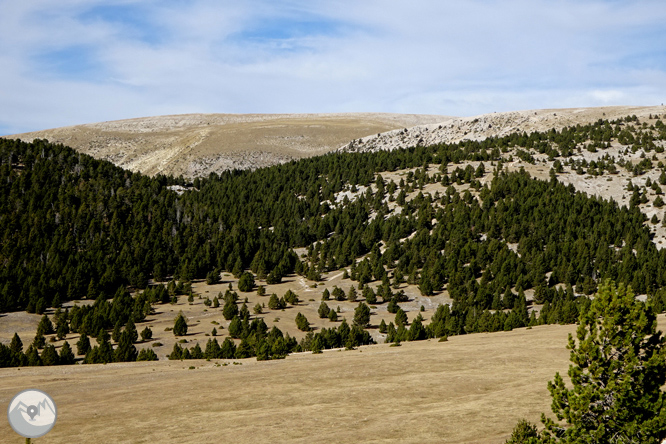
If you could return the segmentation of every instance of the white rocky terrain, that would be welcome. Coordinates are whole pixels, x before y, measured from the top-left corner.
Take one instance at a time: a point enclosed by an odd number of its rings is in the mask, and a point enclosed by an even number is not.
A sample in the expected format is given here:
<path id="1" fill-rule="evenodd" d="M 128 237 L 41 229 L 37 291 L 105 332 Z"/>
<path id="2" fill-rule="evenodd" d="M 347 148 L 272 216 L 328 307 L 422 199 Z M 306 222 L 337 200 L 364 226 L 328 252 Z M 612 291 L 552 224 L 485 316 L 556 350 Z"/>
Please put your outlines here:
<path id="1" fill-rule="evenodd" d="M 586 124 L 602 119 L 616 119 L 631 115 L 642 117 L 666 112 L 666 106 L 637 107 L 627 106 L 610 107 L 532 110 L 485 114 L 477 116 L 445 119 L 433 125 L 429 123 L 393 130 L 356 139 L 340 148 L 339 151 L 357 152 L 364 151 L 390 150 L 419 145 L 429 145 L 441 143 L 455 143 L 466 140 L 482 140 L 488 137 L 495 137 L 508 135 L 517 131 L 534 132 Z"/>

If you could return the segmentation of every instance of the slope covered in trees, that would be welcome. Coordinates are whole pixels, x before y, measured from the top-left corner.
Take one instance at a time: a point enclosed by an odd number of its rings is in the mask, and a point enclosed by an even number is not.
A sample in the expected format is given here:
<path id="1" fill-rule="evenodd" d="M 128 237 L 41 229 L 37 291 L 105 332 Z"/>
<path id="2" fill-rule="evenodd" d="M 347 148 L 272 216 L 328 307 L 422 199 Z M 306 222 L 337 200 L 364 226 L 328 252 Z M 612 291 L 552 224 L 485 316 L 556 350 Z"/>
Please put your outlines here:
<path id="1" fill-rule="evenodd" d="M 638 165 L 605 156 L 603 161 L 572 161 L 575 152 L 605 150 L 612 143 L 626 143 L 626 151 L 660 152 L 666 132 L 660 119 L 651 128 L 630 119 L 531 134 L 519 133 L 504 137 L 383 152 L 332 154 L 254 171 L 233 171 L 186 183 L 182 178 L 146 177 L 82 155 L 68 148 L 39 140 L 29 143 L 0 139 L 0 311 L 25 310 L 41 313 L 48 307 L 83 297 L 101 301 L 115 296 L 121 287 L 145 288 L 149 281 L 207 279 L 214 283 L 223 269 L 243 278 L 243 286 L 252 289 L 255 276 L 271 285 L 294 271 L 316 282 L 322 273 L 348 266 L 350 278 L 358 282 L 358 294 L 332 296 L 352 301 L 361 296 L 369 304 L 386 304 L 389 312 L 397 312 L 406 295 L 394 289 L 406 280 L 427 296 L 446 289 L 455 303 L 441 307 L 425 328 L 417 318 L 410 327 L 404 322 L 384 326 L 389 340 L 403 340 L 515 328 L 540 322 L 574 322 L 590 301 L 578 295 L 595 293 L 599 280 L 609 278 L 632 287 L 636 293 L 649 295 L 656 309 L 664 306 L 666 251 L 656 249 L 639 207 L 647 192 L 636 187 L 629 206 L 579 193 L 557 181 L 557 173 L 567 167 L 593 174 L 613 174 L 620 166 L 639 176 L 654 165 L 647 155 Z M 359 323 L 350 332 L 333 329 L 310 334 L 300 346 L 312 350 L 368 342 Z M 523 171 L 507 172 L 503 165 L 514 155 L 529 163 L 544 155 L 554 161 L 550 181 L 536 181 Z M 277 332 L 270 337 L 260 323 L 253 326 L 247 316 L 238 316 L 238 339 L 253 336 L 250 355 L 273 345 Z M 534 289 L 534 304 L 543 304 L 540 319 L 530 318 L 524 290 Z M 98 320 L 87 333 L 95 336 L 118 323 Z M 148 298 L 150 302 L 168 302 L 171 295 L 158 289 L 162 295 Z M 444 192 L 430 193 L 422 190 L 430 184 L 440 184 Z M 386 177 L 399 170 L 404 171 L 398 183 Z M 305 246 L 306 255 L 299 259 L 292 249 Z M 149 313 L 142 301 L 136 313 Z M 171 185 L 187 186 L 181 195 Z"/>

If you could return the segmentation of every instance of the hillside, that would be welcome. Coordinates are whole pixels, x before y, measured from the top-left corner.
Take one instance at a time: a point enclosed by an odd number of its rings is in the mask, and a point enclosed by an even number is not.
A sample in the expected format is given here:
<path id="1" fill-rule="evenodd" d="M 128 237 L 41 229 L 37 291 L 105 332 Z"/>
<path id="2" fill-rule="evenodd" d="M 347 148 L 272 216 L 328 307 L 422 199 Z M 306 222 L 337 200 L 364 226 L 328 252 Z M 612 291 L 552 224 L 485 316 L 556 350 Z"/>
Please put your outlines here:
<path id="1" fill-rule="evenodd" d="M 151 176 L 160 173 L 189 178 L 205 177 L 212 172 L 220 173 L 229 169 L 252 169 L 323 154 L 333 151 L 371 151 L 413 146 L 419 144 L 455 143 L 466 140 L 482 140 L 488 137 L 504 136 L 516 132 L 559 130 L 567 126 L 586 125 L 601 119 L 617 119 L 631 114 L 643 118 L 666 111 L 664 106 L 643 107 L 617 106 L 611 107 L 533 110 L 494 113 L 460 118 L 435 115 L 372 113 L 308 114 L 195 114 L 149 117 L 65 127 L 7 136 L 29 141 L 40 138 L 63 144 L 99 159 L 108 160 L 121 167 Z"/>
<path id="2" fill-rule="evenodd" d="M 211 172 L 219 173 L 229 169 L 256 168 L 322 154 L 336 149 L 353 139 L 394 129 L 444 121 L 445 116 L 376 113 L 346 113 L 342 114 L 194 114 L 140 118 L 59 128 L 9 136 L 30 142 L 36 138 L 47 139 L 52 142 L 64 144 L 98 159 L 108 160 L 121 167 L 150 175 L 160 173 L 188 177 L 207 176 Z"/>
<path id="3" fill-rule="evenodd" d="M 139 324 L 156 312 L 168 313 L 187 296 L 194 320 L 205 322 L 200 312 L 231 310 L 220 325 L 220 339 L 241 356 L 281 357 L 291 351 L 324 349 L 386 341 L 413 340 L 563 322 L 574 322 L 601 280 L 609 278 L 632 285 L 635 292 L 661 306 L 664 296 L 666 252 L 663 247 L 663 189 L 666 184 L 663 115 L 650 115 L 642 120 L 635 116 L 545 132 L 519 133 L 477 141 L 414 147 L 399 150 L 319 156 L 255 171 L 235 171 L 187 182 L 163 176 L 151 178 L 81 154 L 60 145 L 2 140 L 0 155 L 0 226 L 2 230 L 0 309 L 42 313 L 48 308 L 85 298 L 96 301 L 92 308 L 78 309 L 55 320 L 73 333 L 98 336 L 101 329 L 119 331 L 130 319 Z M 197 331 L 198 352 L 191 343 L 184 349 L 169 349 L 158 349 L 158 358 L 203 352 L 208 328 Z M 613 200 L 595 198 L 566 183 L 618 190 Z M 305 328 L 293 331 L 301 310 L 317 329 L 307 337 Z M 190 282 L 204 279 L 223 288 L 202 290 Z M 367 318 L 352 328 L 357 309 L 367 310 Z M 281 319 L 277 332 L 265 324 Z M 159 321 L 165 330 L 175 314 Z M 24 359 L 18 356 L 4 365 L 16 365 Z M 206 297 L 195 304 L 194 294 Z M 134 300 L 124 287 L 136 292 Z M 338 320 L 328 317 L 333 308 Z"/>
<path id="4" fill-rule="evenodd" d="M 204 440 L 214 439 L 206 426 L 214 416 L 229 418 L 229 432 L 244 443 L 256 439 L 256 421 L 270 425 L 262 436 L 304 442 L 320 432 L 325 442 L 358 441 L 357 436 L 377 437 L 377 442 L 445 442 L 502 442 L 518 418 L 549 410 L 542 384 L 565 366 L 564 331 L 586 310 L 600 282 L 609 279 L 629 285 L 658 312 L 666 310 L 666 250 L 664 246 L 666 166 L 666 114 L 647 114 L 543 131 L 521 132 L 475 140 L 317 156 L 253 171 L 229 171 L 190 181 L 161 175 L 150 177 L 45 141 L 0 140 L 0 311 L 6 312 L 0 325 L 0 367 L 22 367 L 0 370 L 0 377 L 38 378 L 71 405 L 87 384 L 91 402 L 101 403 L 97 390 L 103 390 L 110 404 L 103 412 L 82 404 L 82 422 L 69 425 L 94 439 L 96 415 L 114 415 L 134 428 L 131 440 L 147 435 L 160 441 L 181 440 L 198 430 Z M 157 428 L 153 419 L 131 420 L 115 406 L 128 403 L 141 409 L 159 384 L 179 388 L 177 395 L 152 401 L 153 409 L 164 409 L 178 427 Z M 58 367 L 58 381 L 47 366 L 79 362 L 90 365 Z M 177 314 L 186 315 L 187 332 L 177 332 Z M 239 378 L 255 382 L 226 395 Z M 262 411 L 276 400 L 294 409 Z M 120 377 L 142 395 L 135 401 L 126 385 L 116 385 Z M 191 374 L 202 374 L 183 391 L 182 386 Z M 317 421 L 302 426 L 305 410 Z M 138 359 L 163 362 L 120 364 Z M 181 411 L 194 418 L 185 426 Z M 384 343 L 404 343 L 399 351 Z M 361 397 L 369 411 L 357 410 Z M 441 384 L 449 376 L 456 385 Z M 386 427 L 378 417 L 398 426 Z"/>
<path id="5" fill-rule="evenodd" d="M 481 141 L 490 137 L 501 137 L 517 132 L 527 133 L 548 131 L 552 129 L 559 130 L 565 127 L 591 124 L 600 119 L 611 120 L 622 118 L 628 115 L 635 115 L 640 118 L 646 118 L 652 115 L 666 112 L 666 106 L 637 107 L 625 106 L 605 107 L 531 110 L 493 113 L 461 118 L 449 118 L 435 124 L 423 124 L 412 127 L 393 130 L 380 134 L 372 134 L 355 140 L 340 148 L 339 151 L 360 152 L 395 149 L 409 146 L 424 145 L 424 146 L 442 143 L 456 143 L 468 140 Z"/>

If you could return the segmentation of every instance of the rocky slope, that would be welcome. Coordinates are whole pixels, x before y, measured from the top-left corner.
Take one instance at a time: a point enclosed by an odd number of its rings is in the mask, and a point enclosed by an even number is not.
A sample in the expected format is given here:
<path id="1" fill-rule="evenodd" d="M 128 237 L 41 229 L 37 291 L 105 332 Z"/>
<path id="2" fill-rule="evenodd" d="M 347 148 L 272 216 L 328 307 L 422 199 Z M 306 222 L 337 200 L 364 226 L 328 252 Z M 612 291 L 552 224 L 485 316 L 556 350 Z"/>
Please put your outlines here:
<path id="1" fill-rule="evenodd" d="M 390 150 L 418 145 L 430 145 L 440 143 L 454 143 L 466 140 L 482 140 L 488 137 L 503 136 L 519 131 L 531 132 L 536 131 L 546 131 L 552 128 L 559 129 L 568 126 L 591 123 L 601 119 L 614 119 L 631 115 L 646 117 L 652 114 L 663 114 L 666 110 L 665 106 L 641 107 L 620 106 L 612 107 L 535 110 L 495 113 L 470 117 L 445 119 L 435 124 L 423 124 L 408 128 L 402 128 L 360 138 L 352 141 L 339 149 L 339 151 L 367 151 Z"/>

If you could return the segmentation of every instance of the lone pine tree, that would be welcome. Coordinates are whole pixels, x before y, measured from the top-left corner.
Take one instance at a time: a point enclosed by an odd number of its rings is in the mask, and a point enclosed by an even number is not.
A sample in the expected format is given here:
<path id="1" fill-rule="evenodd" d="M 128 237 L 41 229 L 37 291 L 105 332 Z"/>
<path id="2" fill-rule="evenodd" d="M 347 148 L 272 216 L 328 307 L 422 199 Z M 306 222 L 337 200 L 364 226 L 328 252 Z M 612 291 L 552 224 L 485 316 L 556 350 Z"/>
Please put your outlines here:
<path id="1" fill-rule="evenodd" d="M 539 438 L 530 437 L 522 442 L 529 443 L 628 443 L 657 444 L 666 438 L 666 397 L 662 387 L 666 381 L 666 345 L 661 332 L 656 330 L 656 316 L 650 307 L 635 299 L 633 292 L 622 284 L 618 286 L 611 282 L 602 284 L 589 309 L 581 314 L 575 340 L 570 334 L 568 345 L 571 363 L 568 372 L 571 382 L 568 388 L 559 372 L 548 386 L 553 400 L 552 407 L 558 422 L 542 414 L 542 419 L 545 429 Z"/>
<path id="2" fill-rule="evenodd" d="M 181 312 L 177 317 L 174 324 L 173 332 L 175 336 L 183 336 L 187 334 L 188 326 L 187 327 L 187 322 L 185 318 Z"/>

